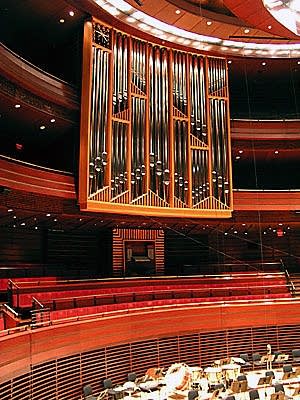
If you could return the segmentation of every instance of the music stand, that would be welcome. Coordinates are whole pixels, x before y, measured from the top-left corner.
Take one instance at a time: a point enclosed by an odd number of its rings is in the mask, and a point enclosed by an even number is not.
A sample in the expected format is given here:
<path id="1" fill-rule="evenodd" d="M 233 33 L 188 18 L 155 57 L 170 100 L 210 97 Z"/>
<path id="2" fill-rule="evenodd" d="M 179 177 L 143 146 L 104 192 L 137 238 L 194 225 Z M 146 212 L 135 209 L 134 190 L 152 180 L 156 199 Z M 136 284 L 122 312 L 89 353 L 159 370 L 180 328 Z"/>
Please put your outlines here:
<path id="1" fill-rule="evenodd" d="M 283 363 L 285 362 L 289 359 L 289 355 L 285 354 L 279 354 L 277 357 L 276 362 L 279 363 Z"/>
<path id="2" fill-rule="evenodd" d="M 260 362 L 262 364 L 266 363 L 267 365 L 267 370 L 268 370 L 272 369 L 272 362 L 274 361 L 275 355 L 273 354 L 268 354 L 263 356 L 262 355 Z"/>
<path id="3" fill-rule="evenodd" d="M 260 377 L 258 382 L 257 386 L 262 386 L 269 385 L 271 383 L 272 377 L 273 376 L 263 376 L 265 377 Z"/>

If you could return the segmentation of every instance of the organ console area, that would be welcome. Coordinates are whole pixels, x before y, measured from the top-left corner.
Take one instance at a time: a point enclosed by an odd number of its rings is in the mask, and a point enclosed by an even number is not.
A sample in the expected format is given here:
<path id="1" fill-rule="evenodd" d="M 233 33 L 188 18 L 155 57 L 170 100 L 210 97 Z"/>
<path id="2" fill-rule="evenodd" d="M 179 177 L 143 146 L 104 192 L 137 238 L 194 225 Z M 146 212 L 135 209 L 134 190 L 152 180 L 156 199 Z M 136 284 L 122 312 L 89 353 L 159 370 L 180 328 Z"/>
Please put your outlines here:
<path id="1" fill-rule="evenodd" d="M 158 399 L 174 399 L 203 400 L 226 399 L 230 400 L 241 399 L 253 400 L 258 399 L 284 400 L 300 397 L 300 367 L 294 368 L 290 365 L 284 365 L 284 357 L 280 358 L 281 366 L 272 370 L 267 360 L 277 358 L 277 355 L 267 354 L 261 357 L 261 364 L 267 369 L 250 369 L 248 363 L 241 357 L 230 357 L 217 360 L 210 366 L 203 368 L 196 366 L 189 366 L 183 363 L 175 363 L 167 368 L 149 368 L 143 377 L 137 378 L 131 373 L 136 379 L 117 386 L 109 393 L 105 390 L 99 394 L 98 400 L 104 398 L 107 394 L 117 400 L 125 398 Z"/>
<path id="2" fill-rule="evenodd" d="M 209 56 L 184 49 L 170 48 L 171 44 L 154 43 L 118 30 L 100 21 L 95 19 L 85 23 L 84 40 L 82 97 L 81 122 L 79 199 L 81 210 L 144 215 L 205 217 L 230 218 L 232 209 L 232 196 L 227 65 L 225 58 Z"/>

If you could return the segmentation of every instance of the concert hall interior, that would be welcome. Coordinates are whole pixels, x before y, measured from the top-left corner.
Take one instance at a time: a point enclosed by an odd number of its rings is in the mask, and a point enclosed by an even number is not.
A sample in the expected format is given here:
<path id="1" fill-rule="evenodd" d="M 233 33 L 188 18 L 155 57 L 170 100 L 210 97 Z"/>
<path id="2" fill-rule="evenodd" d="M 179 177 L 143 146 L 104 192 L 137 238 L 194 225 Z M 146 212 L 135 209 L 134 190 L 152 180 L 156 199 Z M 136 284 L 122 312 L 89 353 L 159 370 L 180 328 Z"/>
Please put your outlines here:
<path id="1" fill-rule="evenodd" d="M 299 167 L 300 145 L 300 8 L 297 0 L 0 0 L 0 400 L 216 400 L 295 399 L 300 397 L 300 180 Z"/>

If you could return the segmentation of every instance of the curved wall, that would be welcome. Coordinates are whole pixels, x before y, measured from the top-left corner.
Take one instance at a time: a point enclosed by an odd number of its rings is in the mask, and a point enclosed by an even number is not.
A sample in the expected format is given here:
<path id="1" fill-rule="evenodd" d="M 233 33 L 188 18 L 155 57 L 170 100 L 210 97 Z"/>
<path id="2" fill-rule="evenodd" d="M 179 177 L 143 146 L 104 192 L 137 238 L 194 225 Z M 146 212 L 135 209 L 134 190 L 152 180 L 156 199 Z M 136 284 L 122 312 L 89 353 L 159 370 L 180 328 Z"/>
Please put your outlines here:
<path id="1" fill-rule="evenodd" d="M 130 313 L 104 315 L 99 319 L 85 319 L 46 327 L 1 337 L 0 342 L 2 356 L 0 365 L 1 387 L 4 400 L 59 398 L 72 399 L 80 395 L 82 384 L 91 383 L 98 392 L 101 388 L 101 382 L 106 377 L 111 377 L 116 384 L 125 380 L 127 373 L 133 370 L 139 375 L 143 375 L 148 367 L 162 366 L 167 367 L 174 362 L 185 362 L 191 365 L 207 366 L 220 357 L 233 356 L 243 352 L 260 352 L 264 354 L 267 342 L 271 344 L 274 351 L 279 349 L 290 354 L 293 343 L 299 342 L 300 334 L 299 301 L 234 304 L 226 303 L 200 307 L 174 307 L 151 309 L 143 309 Z"/>

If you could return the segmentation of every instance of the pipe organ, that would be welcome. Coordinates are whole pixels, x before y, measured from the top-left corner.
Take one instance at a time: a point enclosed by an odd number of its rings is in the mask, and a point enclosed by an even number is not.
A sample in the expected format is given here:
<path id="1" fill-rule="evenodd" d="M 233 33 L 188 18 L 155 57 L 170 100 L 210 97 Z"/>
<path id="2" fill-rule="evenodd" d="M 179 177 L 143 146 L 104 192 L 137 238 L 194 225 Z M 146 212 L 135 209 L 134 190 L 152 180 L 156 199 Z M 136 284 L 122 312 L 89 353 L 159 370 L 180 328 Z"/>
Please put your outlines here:
<path id="1" fill-rule="evenodd" d="M 187 217 L 230 217 L 232 209 L 232 193 L 227 70 L 225 59 L 192 53 L 155 44 L 117 30 L 97 20 L 86 22 L 84 35 L 80 155 L 79 188 L 79 198 L 81 210 L 97 211 L 115 213 Z"/>

